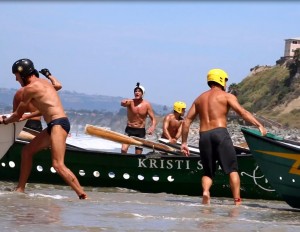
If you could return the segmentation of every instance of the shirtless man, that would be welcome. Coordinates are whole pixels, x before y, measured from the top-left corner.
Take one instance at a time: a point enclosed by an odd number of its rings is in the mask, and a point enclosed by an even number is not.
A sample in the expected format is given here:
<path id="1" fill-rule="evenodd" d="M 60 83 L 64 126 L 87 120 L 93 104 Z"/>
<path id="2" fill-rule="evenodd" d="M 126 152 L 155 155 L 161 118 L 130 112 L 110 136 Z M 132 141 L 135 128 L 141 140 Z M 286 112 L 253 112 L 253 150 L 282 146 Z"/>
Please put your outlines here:
<path id="1" fill-rule="evenodd" d="M 262 135 L 266 135 L 266 130 L 261 123 L 257 121 L 253 115 L 242 107 L 234 95 L 225 91 L 228 78 L 227 73 L 220 69 L 213 69 L 208 72 L 207 78 L 207 82 L 211 89 L 203 93 L 195 99 L 182 125 L 182 141 L 181 150 L 187 157 L 189 154 L 189 149 L 187 145 L 187 141 L 190 125 L 198 114 L 200 121 L 199 130 L 200 134 L 199 147 L 204 173 L 202 180 L 203 195 L 202 202 L 204 204 L 210 204 L 210 191 L 217 166 L 216 162 L 217 160 L 222 169 L 229 177 L 230 184 L 235 204 L 237 205 L 241 204 L 240 191 L 240 178 L 238 172 L 238 165 L 235 150 L 230 136 L 227 130 L 227 114 L 230 108 L 231 108 L 245 120 L 258 127 Z"/>
<path id="2" fill-rule="evenodd" d="M 31 60 L 27 59 L 20 59 L 13 64 L 12 71 L 16 78 L 19 82 L 23 81 L 25 85 L 23 91 L 22 99 L 17 108 L 9 118 L 0 117 L 0 123 L 6 124 L 18 121 L 23 120 L 22 116 L 26 111 L 30 102 L 40 113 L 46 122 L 48 127 L 46 128 L 39 134 L 28 144 L 22 150 L 21 168 L 19 182 L 16 188 L 16 191 L 21 192 L 25 192 L 25 186 L 31 172 L 33 156 L 39 151 L 50 146 L 51 146 L 51 150 L 52 166 L 56 171 L 64 180 L 68 184 L 69 184 L 79 197 L 79 199 L 86 199 L 87 196 L 73 172 L 66 167 L 64 163 L 64 159 L 66 146 L 66 140 L 70 127 L 69 121 L 64 111 L 61 101 L 55 88 L 47 80 L 38 78 L 34 73 L 34 66 Z"/>
<path id="3" fill-rule="evenodd" d="M 170 143 L 175 144 L 180 137 L 181 135 L 182 129 L 182 125 L 183 117 L 185 113 L 186 105 L 184 102 L 178 101 L 174 103 L 174 107 L 173 113 L 171 113 L 165 116 L 163 122 L 163 127 L 162 138 L 168 139 Z"/>
<path id="4" fill-rule="evenodd" d="M 26 110 L 27 113 L 31 113 L 32 114 L 27 114 L 22 116 L 23 120 L 28 119 L 24 127 L 25 129 L 27 128 L 40 132 L 43 130 L 41 120 L 41 116 L 39 116 L 39 111 L 35 108 L 31 102 L 30 102 L 27 109 Z M 25 84 L 23 80 L 21 79 L 16 79 L 16 81 L 18 81 L 22 87 L 15 93 L 13 101 L 13 111 L 16 111 L 17 108 L 22 99 Z M 41 73 L 47 78 L 50 80 L 53 86 L 57 91 L 61 89 L 62 87 L 61 83 L 53 76 L 51 74 L 49 70 L 47 69 L 43 69 L 39 72 Z M 36 77 L 39 77 L 39 73 L 35 68 L 34 73 Z M 35 136 L 39 133 L 35 133 L 31 130 L 30 133 L 35 135 Z M 36 115 L 38 116 L 33 116 Z"/>
<path id="5" fill-rule="evenodd" d="M 146 134 L 146 129 L 145 130 L 147 116 L 149 116 L 151 121 L 151 126 L 148 128 L 147 133 L 151 135 L 154 131 L 156 126 L 156 120 L 151 104 L 142 97 L 145 95 L 145 88 L 138 83 L 134 89 L 134 99 L 123 99 L 120 106 L 127 107 L 127 116 L 128 120 L 125 132 L 128 136 L 134 136 L 142 138 L 145 138 Z M 122 144 L 121 153 L 127 153 L 128 149 L 130 145 L 126 144 Z M 135 147 L 135 154 L 141 154 L 143 150 L 141 147 Z"/>

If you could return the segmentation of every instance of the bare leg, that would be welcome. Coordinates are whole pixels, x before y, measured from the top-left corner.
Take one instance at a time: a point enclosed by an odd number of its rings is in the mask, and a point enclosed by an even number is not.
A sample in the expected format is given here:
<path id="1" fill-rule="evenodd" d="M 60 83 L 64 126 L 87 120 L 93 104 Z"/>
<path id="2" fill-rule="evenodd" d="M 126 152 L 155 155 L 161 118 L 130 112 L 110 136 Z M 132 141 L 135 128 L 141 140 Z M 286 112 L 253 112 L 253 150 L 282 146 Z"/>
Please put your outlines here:
<path id="1" fill-rule="evenodd" d="M 56 125 L 52 127 L 51 136 L 51 141 L 52 163 L 53 167 L 57 172 L 72 189 L 76 192 L 79 197 L 83 199 L 87 198 L 87 196 L 80 184 L 78 180 L 71 170 L 66 167 L 64 163 L 64 159 L 66 146 L 66 142 L 67 134 L 65 130 L 59 125 Z"/>
<path id="2" fill-rule="evenodd" d="M 239 205 L 241 204 L 240 191 L 240 178 L 238 172 L 231 172 L 229 175 L 231 189 L 233 196 L 235 205 Z"/>
<path id="3" fill-rule="evenodd" d="M 135 154 L 140 155 L 138 154 L 142 154 L 143 150 L 144 149 L 139 149 L 135 148 Z"/>
<path id="4" fill-rule="evenodd" d="M 36 136 L 33 140 L 22 149 L 21 160 L 20 174 L 19 178 L 19 182 L 15 190 L 15 191 L 20 192 L 24 192 L 26 184 L 31 172 L 32 166 L 33 157 L 36 153 L 44 148 L 48 147 L 50 143 L 49 138 L 49 136 L 46 131 L 42 131 L 41 133 Z"/>
<path id="5" fill-rule="evenodd" d="M 203 176 L 202 179 L 202 185 L 203 193 L 202 204 L 210 204 L 210 188 L 212 185 L 212 180 L 211 178 L 207 176 Z"/>
<path id="6" fill-rule="evenodd" d="M 128 150 L 129 146 L 128 144 L 122 144 L 121 153 L 126 154 Z"/>

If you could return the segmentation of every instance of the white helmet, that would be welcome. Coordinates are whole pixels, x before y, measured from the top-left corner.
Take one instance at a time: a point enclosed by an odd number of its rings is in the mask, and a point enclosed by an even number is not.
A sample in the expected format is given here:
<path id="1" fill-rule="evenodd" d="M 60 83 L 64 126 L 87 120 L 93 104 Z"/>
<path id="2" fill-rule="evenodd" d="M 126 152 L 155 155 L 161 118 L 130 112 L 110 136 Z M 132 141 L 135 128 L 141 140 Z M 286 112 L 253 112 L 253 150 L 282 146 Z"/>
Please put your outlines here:
<path id="1" fill-rule="evenodd" d="M 134 91 L 135 93 L 136 89 L 140 89 L 142 92 L 144 97 L 145 93 L 145 88 L 143 86 L 142 87 L 138 81 L 135 88 L 134 87 Z"/>

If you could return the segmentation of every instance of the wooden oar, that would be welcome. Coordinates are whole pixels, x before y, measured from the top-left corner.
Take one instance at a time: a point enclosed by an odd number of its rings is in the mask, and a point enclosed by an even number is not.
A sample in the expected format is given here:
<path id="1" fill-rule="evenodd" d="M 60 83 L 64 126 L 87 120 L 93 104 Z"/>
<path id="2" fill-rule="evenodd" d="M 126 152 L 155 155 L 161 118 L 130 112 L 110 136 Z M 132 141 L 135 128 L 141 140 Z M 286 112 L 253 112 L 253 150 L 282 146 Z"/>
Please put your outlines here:
<path id="1" fill-rule="evenodd" d="M 168 139 L 163 138 L 159 138 L 158 141 L 163 144 L 165 144 L 169 146 L 173 147 L 177 149 L 180 149 L 181 143 L 177 141 L 177 143 L 175 144 L 171 144 Z M 192 153 L 196 155 L 200 155 L 200 152 L 198 148 L 194 146 L 190 146 L 190 145 L 188 146 L 189 148 L 190 153 Z"/>
<path id="2" fill-rule="evenodd" d="M 174 148 L 170 147 L 166 145 L 140 138 L 132 136 L 130 137 L 126 135 L 113 131 L 107 129 L 102 127 L 99 127 L 87 124 L 85 128 L 85 133 L 91 135 L 99 137 L 116 142 L 121 143 L 138 146 L 142 146 L 147 148 L 154 149 L 165 152 L 178 155 L 183 155 L 182 153 Z"/>
<path id="3" fill-rule="evenodd" d="M 142 145 L 148 148 L 154 149 L 162 151 L 174 153 L 178 154 L 178 153 L 182 155 L 180 151 L 175 148 L 171 147 L 167 145 L 156 142 L 155 142 L 141 138 L 133 136 L 130 136 L 133 138 L 138 141 L 142 143 Z"/>
<path id="4" fill-rule="evenodd" d="M 142 142 L 140 142 L 126 135 L 116 132 L 112 131 L 102 127 L 99 127 L 88 124 L 86 124 L 85 129 L 85 133 L 91 135 L 106 139 L 112 141 L 124 144 L 134 145 L 138 146 L 142 146 Z"/>

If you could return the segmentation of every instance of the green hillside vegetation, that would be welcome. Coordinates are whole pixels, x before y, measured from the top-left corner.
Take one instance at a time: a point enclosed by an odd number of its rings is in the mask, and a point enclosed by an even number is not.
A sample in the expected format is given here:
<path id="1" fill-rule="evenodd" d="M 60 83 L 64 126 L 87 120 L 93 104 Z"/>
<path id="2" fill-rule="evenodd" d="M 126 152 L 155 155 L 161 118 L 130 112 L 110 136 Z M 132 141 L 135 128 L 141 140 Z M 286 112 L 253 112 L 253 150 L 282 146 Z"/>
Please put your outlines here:
<path id="1" fill-rule="evenodd" d="M 284 66 L 275 66 L 270 68 L 249 76 L 244 79 L 241 83 L 235 85 L 234 88 L 236 91 L 238 99 L 242 106 L 251 112 L 260 115 L 278 122 L 287 127 L 300 128 L 300 109 L 290 109 L 290 112 L 283 114 L 282 111 L 289 105 L 287 104 L 299 97 L 300 93 L 298 78 L 290 77 L 290 70 Z"/>

